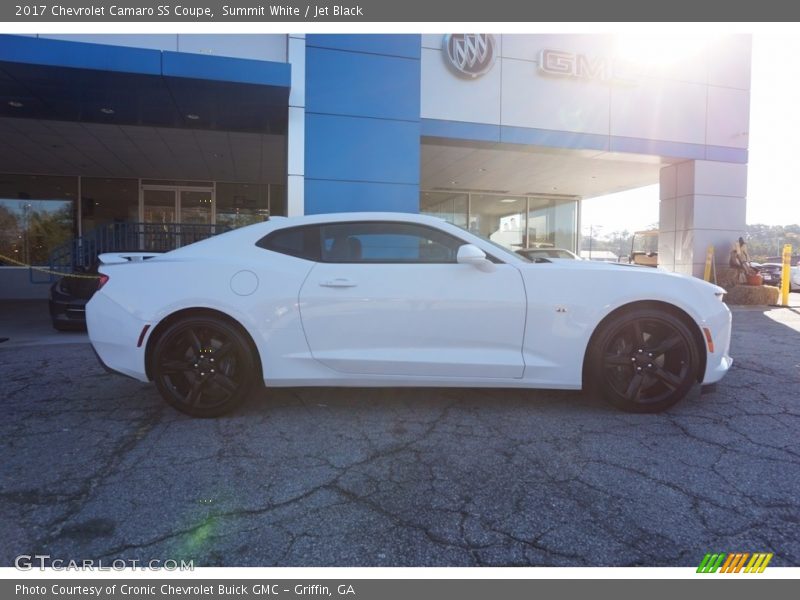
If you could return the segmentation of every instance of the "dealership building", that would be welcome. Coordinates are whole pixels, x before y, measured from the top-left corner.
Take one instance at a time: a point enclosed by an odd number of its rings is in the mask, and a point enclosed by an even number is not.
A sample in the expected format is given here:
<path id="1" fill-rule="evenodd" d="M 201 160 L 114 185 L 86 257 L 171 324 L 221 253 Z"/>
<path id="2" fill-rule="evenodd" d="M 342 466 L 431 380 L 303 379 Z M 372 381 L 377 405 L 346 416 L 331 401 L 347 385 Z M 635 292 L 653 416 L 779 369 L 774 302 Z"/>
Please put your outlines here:
<path id="1" fill-rule="evenodd" d="M 190 231 L 216 231 L 276 216 L 351 211 L 400 211 L 433 214 L 512 248 L 551 244 L 576 251 L 579 242 L 581 200 L 657 183 L 661 184 L 658 246 L 660 267 L 700 276 L 709 244 L 722 260 L 745 226 L 751 39 L 747 34 L 670 41 L 649 37 L 571 34 L 325 35 L 0 35 L 0 265 L 0 298 L 46 297 L 42 277 L 2 257 L 26 264 L 51 265 L 53 256 L 112 229 L 142 241 L 142 223 L 187 242 Z"/>

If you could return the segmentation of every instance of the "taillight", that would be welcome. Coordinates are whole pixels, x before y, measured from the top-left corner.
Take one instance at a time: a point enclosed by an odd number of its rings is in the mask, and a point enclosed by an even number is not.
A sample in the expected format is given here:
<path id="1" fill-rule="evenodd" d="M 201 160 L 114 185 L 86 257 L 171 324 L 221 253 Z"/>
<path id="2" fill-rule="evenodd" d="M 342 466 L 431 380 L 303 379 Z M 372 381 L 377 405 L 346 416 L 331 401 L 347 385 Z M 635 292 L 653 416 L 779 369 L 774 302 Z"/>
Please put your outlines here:
<path id="1" fill-rule="evenodd" d="M 109 276 L 104 274 L 100 274 L 98 278 L 98 284 L 96 289 L 99 290 L 108 282 L 109 278 Z"/>

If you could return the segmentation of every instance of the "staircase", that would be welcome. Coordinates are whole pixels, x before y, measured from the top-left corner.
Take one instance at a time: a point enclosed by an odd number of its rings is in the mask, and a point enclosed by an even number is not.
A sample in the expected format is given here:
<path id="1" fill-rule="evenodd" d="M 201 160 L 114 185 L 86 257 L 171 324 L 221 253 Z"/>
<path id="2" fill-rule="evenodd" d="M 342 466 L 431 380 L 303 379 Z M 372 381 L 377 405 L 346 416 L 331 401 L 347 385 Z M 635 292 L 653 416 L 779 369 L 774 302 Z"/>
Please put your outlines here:
<path id="1" fill-rule="evenodd" d="M 121 222 L 101 225 L 53 249 L 49 257 L 50 272 L 48 279 L 34 278 L 34 271 L 31 269 L 31 283 L 49 283 L 58 278 L 55 273 L 69 273 L 92 268 L 99 254 L 110 252 L 129 252 L 133 251 L 166 252 L 230 230 L 228 226 L 204 224 L 168 223 Z"/>

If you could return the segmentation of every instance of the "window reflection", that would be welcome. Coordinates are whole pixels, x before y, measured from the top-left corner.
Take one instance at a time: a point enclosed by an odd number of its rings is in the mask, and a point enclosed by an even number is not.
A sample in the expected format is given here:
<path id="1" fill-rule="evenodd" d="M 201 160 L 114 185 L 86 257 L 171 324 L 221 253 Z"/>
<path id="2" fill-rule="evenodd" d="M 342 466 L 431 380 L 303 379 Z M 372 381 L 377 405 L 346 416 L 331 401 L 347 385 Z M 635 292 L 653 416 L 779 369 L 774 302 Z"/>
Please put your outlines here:
<path id="1" fill-rule="evenodd" d="M 61 177 L 14 175 L 5 175 L 0 183 L 0 254 L 26 264 L 43 265 L 47 264 L 50 251 L 57 246 L 69 240 L 73 236 L 74 210 L 77 187 L 75 178 Z"/>
<path id="2" fill-rule="evenodd" d="M 526 197 L 473 194 L 471 198 L 470 229 L 511 250 L 515 250 L 526 247 L 526 243 L 524 235 L 525 223 Z"/>
<path id="3" fill-rule="evenodd" d="M 577 242 L 577 202 L 552 199 L 531 198 L 529 207 L 528 220 L 528 247 L 557 247 L 575 251 Z"/>
<path id="4" fill-rule="evenodd" d="M 135 179 L 99 178 L 83 177 L 81 181 L 81 204 L 82 230 L 86 232 L 100 225 L 112 223 L 135 222 L 139 221 L 139 182 Z"/>
<path id="5" fill-rule="evenodd" d="M 420 193 L 420 212 L 440 218 L 467 229 L 511 250 L 534 247 L 556 247 L 575 251 L 577 242 L 577 199 L 493 194 L 481 194 L 462 192 L 431 192 Z"/>
<path id="6" fill-rule="evenodd" d="M 216 192 L 216 224 L 236 228 L 265 220 L 270 214 L 269 208 L 268 187 L 264 184 L 217 183 Z"/>
<path id="7" fill-rule="evenodd" d="M 468 194 L 462 193 L 422 192 L 420 198 L 420 212 L 429 215 L 437 217 L 462 228 L 467 228 L 468 198 Z"/>

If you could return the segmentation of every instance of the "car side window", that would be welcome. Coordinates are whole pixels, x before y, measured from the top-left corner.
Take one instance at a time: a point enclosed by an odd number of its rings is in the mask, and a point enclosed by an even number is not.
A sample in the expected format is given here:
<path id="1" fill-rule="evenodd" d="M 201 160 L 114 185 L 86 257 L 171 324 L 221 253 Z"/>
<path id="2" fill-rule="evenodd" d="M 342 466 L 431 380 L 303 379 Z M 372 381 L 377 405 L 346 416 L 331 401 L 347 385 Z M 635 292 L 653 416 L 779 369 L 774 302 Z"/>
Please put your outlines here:
<path id="1" fill-rule="evenodd" d="M 318 262 L 320 258 L 320 227 L 315 225 L 308 226 L 292 227 L 275 231 L 267 235 L 256 243 L 256 246 L 283 254 Z"/>
<path id="2" fill-rule="evenodd" d="M 330 223 L 321 227 L 321 258 L 323 262 L 342 263 L 426 263 L 430 264 L 455 263 L 458 249 L 465 242 L 455 237 L 431 227 L 409 223 L 393 222 Z"/>

